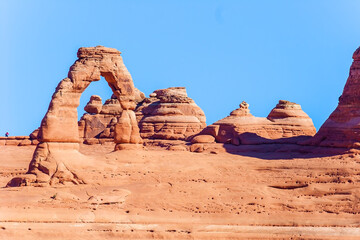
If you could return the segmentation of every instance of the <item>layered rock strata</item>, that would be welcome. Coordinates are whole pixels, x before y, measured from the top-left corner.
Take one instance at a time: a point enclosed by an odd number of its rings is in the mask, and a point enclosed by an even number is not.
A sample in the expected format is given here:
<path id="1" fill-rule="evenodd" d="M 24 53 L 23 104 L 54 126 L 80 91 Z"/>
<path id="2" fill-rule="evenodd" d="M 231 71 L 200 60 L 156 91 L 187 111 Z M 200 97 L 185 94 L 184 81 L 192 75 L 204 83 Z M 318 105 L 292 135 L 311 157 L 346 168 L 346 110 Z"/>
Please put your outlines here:
<path id="1" fill-rule="evenodd" d="M 29 169 L 26 177 L 18 177 L 9 182 L 9 186 L 27 185 L 31 182 L 36 182 L 40 184 L 59 183 L 71 182 L 77 184 L 86 182 L 76 172 L 76 162 L 83 158 L 79 151 L 79 131 L 77 114 L 77 110 L 82 92 L 88 87 L 91 82 L 100 80 L 102 75 L 103 76 L 116 96 L 120 103 L 123 110 L 114 130 L 114 139 L 117 144 L 115 149 L 120 149 L 122 144 L 135 144 L 142 143 L 134 111 L 136 105 L 135 100 L 136 96 L 135 89 L 131 76 L 125 66 L 118 50 L 101 46 L 86 48 L 80 48 L 77 53 L 78 59 L 70 68 L 67 78 L 63 79 L 56 88 L 51 101 L 47 112 L 41 123 L 38 138 L 40 142 L 37 146 L 29 166 Z"/>
<path id="2" fill-rule="evenodd" d="M 306 144 L 331 147 L 360 148 L 360 47 L 353 53 L 353 62 L 350 68 L 349 76 L 346 83 L 342 94 L 339 98 L 338 106 L 337 107 L 321 127 L 316 135 L 309 141 L 303 143 Z"/>
<path id="3" fill-rule="evenodd" d="M 37 143 L 37 141 L 32 139 L 28 136 L 11 136 L 9 137 L 0 137 L 0 146 L 19 146 L 36 145 Z"/>
<path id="4" fill-rule="evenodd" d="M 225 143 L 231 143 L 235 145 L 246 144 L 251 144 L 274 143 L 274 140 L 278 140 L 278 142 L 296 142 L 300 140 L 293 137 L 306 136 L 312 136 L 317 132 L 312 121 L 304 111 L 302 110 L 300 105 L 288 101 L 280 100 L 274 109 L 270 113 L 267 118 L 255 117 L 250 113 L 249 106 L 246 102 L 242 102 L 239 108 L 231 112 L 229 116 L 214 123 L 205 128 L 199 135 L 210 135 L 216 138 L 216 142 Z"/>
<path id="5" fill-rule="evenodd" d="M 137 119 L 139 123 L 140 133 L 142 138 L 144 138 L 178 140 L 184 140 L 191 136 L 200 132 L 206 125 L 206 120 L 204 112 L 196 104 L 192 99 L 187 96 L 186 88 L 182 87 L 172 87 L 170 88 L 157 90 L 152 93 L 149 98 L 146 98 L 136 110 Z"/>

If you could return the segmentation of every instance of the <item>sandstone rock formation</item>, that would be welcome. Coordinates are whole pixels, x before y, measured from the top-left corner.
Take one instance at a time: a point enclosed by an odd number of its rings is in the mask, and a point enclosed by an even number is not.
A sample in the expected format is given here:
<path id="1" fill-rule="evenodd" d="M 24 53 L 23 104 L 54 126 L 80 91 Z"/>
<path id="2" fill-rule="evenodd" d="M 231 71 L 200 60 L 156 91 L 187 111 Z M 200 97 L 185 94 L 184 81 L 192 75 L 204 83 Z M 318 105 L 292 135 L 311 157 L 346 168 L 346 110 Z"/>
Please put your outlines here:
<path id="1" fill-rule="evenodd" d="M 116 115 L 120 115 L 123 109 L 122 109 L 119 101 L 114 94 L 113 94 L 110 99 L 107 99 L 102 107 L 102 109 L 100 113 L 103 114 Z M 138 102 L 137 100 L 136 102 Z"/>
<path id="2" fill-rule="evenodd" d="M 117 118 L 112 115 L 98 114 L 94 115 L 88 114 L 84 114 L 79 122 L 79 135 L 80 137 L 83 141 L 87 139 L 96 138 L 94 137 L 99 138 L 102 133 L 107 129 L 112 132 L 112 136 L 103 136 L 106 138 L 110 138 L 114 139 L 114 130 L 112 127 L 118 122 Z"/>
<path id="3" fill-rule="evenodd" d="M 172 88 L 156 90 L 152 93 L 149 98 L 146 98 L 136 110 L 136 114 L 140 129 L 141 138 L 169 139 L 174 140 L 184 140 L 189 137 L 200 132 L 206 125 L 206 120 L 204 112 L 198 107 L 192 99 L 187 96 L 186 88 L 182 87 L 170 87 Z"/>
<path id="4" fill-rule="evenodd" d="M 113 141 L 115 133 L 115 126 L 119 121 L 123 110 L 117 97 L 113 94 L 109 100 L 108 98 L 102 106 L 100 97 L 95 95 L 91 96 L 89 103 L 85 106 L 84 110 L 87 112 L 81 118 L 78 124 L 79 126 L 79 135 L 83 142 L 87 144 L 94 144 Z M 137 89 L 135 89 L 136 93 L 135 102 L 137 104 L 145 98 L 144 94 Z M 98 110 L 94 111 L 94 98 L 96 102 L 96 107 Z"/>
<path id="5" fill-rule="evenodd" d="M 100 96 L 94 95 L 92 96 L 91 96 L 90 100 L 84 108 L 85 111 L 89 113 L 97 114 L 101 112 L 102 108 L 102 100 Z"/>
<path id="6" fill-rule="evenodd" d="M 279 140 L 276 142 L 297 142 L 299 139 L 292 137 L 303 136 L 312 136 L 317 132 L 311 120 L 306 113 L 302 111 L 300 105 L 288 101 L 280 100 L 274 109 L 270 113 L 267 118 L 255 117 L 250 113 L 249 106 L 246 102 L 242 102 L 239 108 L 231 112 L 229 116 L 214 123 L 205 128 L 199 135 L 210 135 L 215 137 L 216 141 L 222 143 L 231 143 L 235 145 L 246 144 L 250 144 L 273 143 L 275 139 Z"/>
<path id="7" fill-rule="evenodd" d="M 191 141 L 192 144 L 201 143 L 211 143 L 215 142 L 215 138 L 213 136 L 209 135 L 198 135 L 194 137 Z"/>
<path id="8" fill-rule="evenodd" d="M 306 144 L 334 147 L 356 148 L 360 148 L 360 47 L 353 53 L 353 62 L 350 68 L 349 76 L 345 85 L 342 95 L 340 96 L 338 106 L 321 127 L 316 135 L 309 141 L 303 143 Z"/>
<path id="9" fill-rule="evenodd" d="M 20 146 L 35 145 L 35 141 L 33 144 L 33 140 L 28 136 L 10 136 L 8 137 L 0 137 L 0 146 Z"/>
<path id="10" fill-rule="evenodd" d="M 80 140 L 77 113 L 80 97 L 82 93 L 92 81 L 99 81 L 102 75 L 106 80 L 119 101 L 123 110 L 114 132 L 114 137 L 118 150 L 120 144 L 133 144 L 142 143 L 134 111 L 136 104 L 135 102 L 136 94 L 133 82 L 130 74 L 123 63 L 119 50 L 98 46 L 97 47 L 81 48 L 77 52 L 78 59 L 70 68 L 67 78 L 63 79 L 57 87 L 51 101 L 47 112 L 41 123 L 38 139 L 40 142 L 37 146 L 30 164 L 27 177 L 13 179 L 8 185 L 11 186 L 17 186 L 35 181 L 44 184 L 61 182 L 84 183 L 84 179 L 82 179 L 76 173 L 76 169 L 72 168 L 82 156 L 78 151 Z"/>

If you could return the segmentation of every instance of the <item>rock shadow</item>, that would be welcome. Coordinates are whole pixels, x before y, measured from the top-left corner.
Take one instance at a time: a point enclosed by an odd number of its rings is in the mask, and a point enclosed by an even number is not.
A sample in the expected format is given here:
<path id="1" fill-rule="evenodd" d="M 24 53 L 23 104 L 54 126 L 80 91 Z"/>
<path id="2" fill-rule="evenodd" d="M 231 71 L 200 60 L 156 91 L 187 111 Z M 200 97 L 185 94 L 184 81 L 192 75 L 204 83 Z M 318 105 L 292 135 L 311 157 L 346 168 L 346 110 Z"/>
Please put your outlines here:
<path id="1" fill-rule="evenodd" d="M 266 160 L 292 160 L 300 158 L 304 158 L 308 159 L 313 158 L 330 157 L 340 155 L 353 153 L 352 149 L 340 148 L 335 148 L 315 146 L 305 145 L 305 143 L 313 137 L 309 136 L 299 136 L 287 138 L 273 139 L 268 139 L 260 136 L 254 133 L 247 132 L 239 135 L 240 145 L 234 145 L 230 143 L 224 143 L 223 148 L 229 153 L 244 156 L 253 157 Z"/>

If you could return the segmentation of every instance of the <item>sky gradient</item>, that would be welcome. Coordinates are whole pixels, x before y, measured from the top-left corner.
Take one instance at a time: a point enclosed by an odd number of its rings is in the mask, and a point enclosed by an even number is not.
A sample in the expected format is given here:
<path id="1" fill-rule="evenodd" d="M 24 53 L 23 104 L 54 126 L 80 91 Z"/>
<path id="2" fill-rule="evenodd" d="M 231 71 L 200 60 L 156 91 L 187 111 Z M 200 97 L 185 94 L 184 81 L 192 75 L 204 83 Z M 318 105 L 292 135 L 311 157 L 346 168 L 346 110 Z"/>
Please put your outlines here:
<path id="1" fill-rule="evenodd" d="M 360 44 L 360 13 L 360 1 L 311 0 L 297 1 L 239 1 L 94 1 L 90 0 L 34 1 L 5 0 L 0 2 L 0 48 L 2 56 L 0 60 L 0 99 L 1 105 L 0 136 L 7 131 L 12 135 L 27 135 L 37 128 L 45 114 L 56 86 L 67 74 L 69 68 L 77 58 L 76 53 L 78 48 L 102 45 L 120 50 L 125 64 L 133 78 L 135 86 L 148 95 L 156 89 L 180 86 L 186 87 L 189 96 L 205 111 L 208 125 L 227 116 L 244 100 L 250 104 L 250 111 L 255 116 L 266 117 L 280 99 L 297 102 L 311 118 L 317 130 L 335 108 L 346 81 L 353 53 Z M 82 96 L 78 111 L 80 116 L 84 113 L 83 108 L 93 94 L 100 95 L 104 101 L 112 95 L 106 80 L 91 83 Z"/>

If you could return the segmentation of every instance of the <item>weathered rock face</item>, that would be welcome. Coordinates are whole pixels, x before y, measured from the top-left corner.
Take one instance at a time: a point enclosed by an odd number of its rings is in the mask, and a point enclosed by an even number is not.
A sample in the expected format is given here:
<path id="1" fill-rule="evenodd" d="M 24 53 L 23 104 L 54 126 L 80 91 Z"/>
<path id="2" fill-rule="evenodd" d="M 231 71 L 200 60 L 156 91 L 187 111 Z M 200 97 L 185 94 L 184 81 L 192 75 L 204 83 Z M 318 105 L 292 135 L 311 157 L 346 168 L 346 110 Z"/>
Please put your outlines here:
<path id="1" fill-rule="evenodd" d="M 200 132 L 206 125 L 206 120 L 204 112 L 198 107 L 192 99 L 187 96 L 186 89 L 183 87 L 175 87 L 171 88 L 157 90 L 152 93 L 149 98 L 146 98 L 136 110 L 136 116 L 139 123 L 141 137 L 145 138 L 149 138 L 179 140 L 183 140 L 191 136 Z"/>
<path id="2" fill-rule="evenodd" d="M 311 119 L 301 108 L 300 104 L 293 103 L 288 101 L 280 100 L 276 106 L 270 113 L 267 118 L 269 120 L 273 123 L 271 124 L 281 127 L 282 131 L 278 132 L 277 131 L 269 133 L 271 139 L 282 138 L 286 138 L 298 136 L 313 136 L 316 132 L 316 130 Z"/>
<path id="3" fill-rule="evenodd" d="M 79 101 L 81 94 L 91 82 L 100 80 L 100 76 L 104 76 L 109 85 L 119 100 L 123 109 L 131 111 L 135 109 L 135 89 L 130 75 L 123 63 L 119 51 L 110 48 L 100 47 L 94 47 L 90 48 L 80 48 L 78 52 L 79 59 L 71 66 L 68 77 L 61 81 L 54 94 L 47 113 L 42 122 L 39 135 L 41 141 L 48 142 L 79 142 L 78 128 L 77 117 L 77 111 L 76 107 L 79 105 Z"/>
<path id="4" fill-rule="evenodd" d="M 205 121 L 205 116 L 202 110 L 196 105 L 192 99 L 187 96 L 186 89 L 181 87 L 156 90 L 150 96 L 150 98 L 145 99 L 144 94 L 136 89 L 137 95 L 135 102 L 138 105 L 135 111 L 137 120 L 142 130 L 140 135 L 144 138 L 167 139 L 180 139 L 184 140 L 188 137 L 197 133 L 206 126 Z M 114 138 L 115 131 L 123 131 L 121 126 L 123 123 L 119 119 L 122 115 L 123 110 L 120 105 L 115 95 L 110 99 L 106 100 L 105 104 L 101 106 L 95 106 L 102 110 L 95 115 L 95 111 L 87 111 L 91 114 L 84 114 L 79 123 L 80 138 L 83 138 L 85 143 L 91 144 L 100 143 L 100 138 Z M 88 105 L 93 104 L 94 98 L 99 103 L 99 96 L 92 96 Z M 115 121 L 119 123 L 117 129 L 111 122 Z M 127 119 L 127 114 L 122 118 Z M 122 141 L 129 141 L 124 139 Z"/>
<path id="5" fill-rule="evenodd" d="M 215 137 L 216 141 L 222 143 L 231 143 L 235 145 L 246 144 L 251 144 L 272 143 L 274 139 L 281 139 L 278 141 L 297 141 L 300 139 L 288 139 L 299 136 L 312 136 L 317 132 L 311 120 L 306 113 L 303 112 L 300 105 L 286 101 L 280 100 L 276 107 L 271 111 L 267 118 L 255 117 L 250 113 L 247 102 L 242 102 L 239 108 L 235 110 L 227 117 L 218 121 L 204 129 L 199 135 L 210 135 Z"/>
<path id="6" fill-rule="evenodd" d="M 335 147 L 356 148 L 360 148 L 360 47 L 353 53 L 353 62 L 350 68 L 350 73 L 343 91 L 342 95 L 340 96 L 338 106 L 321 127 L 313 139 L 304 143 L 306 144 Z"/>
<path id="7" fill-rule="evenodd" d="M 105 78 L 113 92 L 119 101 L 123 110 L 120 118 L 121 126 L 119 131 L 115 131 L 114 139 L 117 144 L 126 144 L 130 143 L 135 144 L 142 142 L 137 124 L 135 115 L 133 111 L 136 106 L 135 100 L 136 96 L 135 88 L 130 74 L 127 70 L 123 62 L 119 51 L 115 49 L 99 46 L 87 48 L 80 48 L 77 53 L 78 59 L 70 68 L 67 78 L 63 79 L 57 87 L 51 101 L 47 112 L 41 123 L 38 136 L 39 144 L 38 144 L 29 167 L 28 173 L 36 176 L 34 181 L 44 183 L 70 182 L 75 183 L 80 183 L 85 182 L 68 166 L 73 166 L 76 161 L 82 157 L 78 151 L 80 138 L 79 137 L 79 128 L 77 114 L 77 108 L 79 105 L 81 95 L 91 82 L 100 80 L 101 76 Z M 98 112 L 99 110 L 93 102 L 99 102 L 94 98 L 89 107 L 90 111 Z M 15 184 L 22 184 L 22 180 L 17 179 Z"/>
<path id="8" fill-rule="evenodd" d="M 119 101 L 114 94 L 113 94 L 110 99 L 107 99 L 102 107 L 102 109 L 100 113 L 103 114 L 116 115 L 120 115 L 123 109 L 122 108 Z"/>
<path id="9" fill-rule="evenodd" d="M 81 118 L 78 124 L 79 126 L 79 134 L 80 138 L 85 142 L 83 143 L 92 144 L 101 143 L 107 141 L 113 141 L 115 134 L 115 126 L 119 121 L 123 110 L 117 97 L 113 94 L 110 99 L 106 100 L 104 104 L 99 106 L 99 103 L 101 103 L 101 98 L 95 95 L 92 96 L 89 102 L 84 109 L 87 111 Z M 143 93 L 136 89 L 137 96 L 135 99 L 135 103 L 137 104 L 142 101 L 145 97 Z M 97 112 L 93 111 L 94 107 L 90 108 L 87 106 L 94 105 L 94 98 L 96 102 Z"/>
<path id="10" fill-rule="evenodd" d="M 111 115 L 98 114 L 94 115 L 88 114 L 84 114 L 79 122 L 79 133 L 83 135 L 79 136 L 84 139 L 88 139 L 96 137 L 99 138 L 102 133 L 108 128 L 110 129 L 113 124 L 110 124 L 111 122 L 116 124 L 117 122 L 117 117 L 114 117 Z M 114 134 L 109 134 L 108 138 L 114 138 Z M 114 132 L 114 129 L 112 129 L 112 132 Z"/>
<path id="11" fill-rule="evenodd" d="M 0 137 L 0 146 L 6 146 L 4 145 L 15 146 L 20 146 L 35 145 L 37 144 L 37 140 L 30 139 L 32 138 L 28 136 L 10 136 L 8 137 Z"/>

